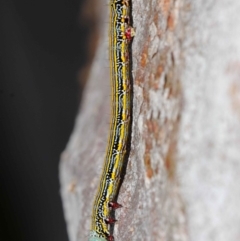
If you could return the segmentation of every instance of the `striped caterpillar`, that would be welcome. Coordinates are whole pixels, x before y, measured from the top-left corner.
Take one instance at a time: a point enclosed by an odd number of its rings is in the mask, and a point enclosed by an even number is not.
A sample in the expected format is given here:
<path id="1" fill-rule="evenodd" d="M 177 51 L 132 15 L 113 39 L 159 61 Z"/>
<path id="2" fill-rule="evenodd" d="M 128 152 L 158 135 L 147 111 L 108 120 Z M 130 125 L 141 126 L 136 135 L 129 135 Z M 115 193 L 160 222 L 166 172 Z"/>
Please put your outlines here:
<path id="1" fill-rule="evenodd" d="M 90 232 L 89 241 L 113 241 L 114 237 L 110 232 L 110 225 L 114 224 L 116 220 L 112 216 L 114 210 L 122 206 L 116 202 L 117 194 L 119 189 L 123 163 L 126 156 L 126 147 L 129 136 L 130 121 L 131 115 L 131 93 L 130 76 L 129 51 L 131 39 L 134 35 L 134 30 L 130 26 L 130 0 L 110 0 L 110 4 L 109 43 L 109 53 L 110 73 L 112 97 L 111 101 L 112 103 L 111 111 L 112 115 L 109 138 L 103 170 L 97 192 L 94 202 L 92 212 L 91 230 Z"/>

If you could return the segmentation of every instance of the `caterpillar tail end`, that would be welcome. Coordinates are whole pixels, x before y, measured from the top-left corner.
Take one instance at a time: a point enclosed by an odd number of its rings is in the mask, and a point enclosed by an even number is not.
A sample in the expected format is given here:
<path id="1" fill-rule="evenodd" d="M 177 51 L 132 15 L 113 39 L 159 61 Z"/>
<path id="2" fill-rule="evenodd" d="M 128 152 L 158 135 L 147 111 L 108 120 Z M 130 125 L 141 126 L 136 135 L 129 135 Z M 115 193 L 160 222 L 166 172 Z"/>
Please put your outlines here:
<path id="1" fill-rule="evenodd" d="M 88 241 L 107 241 L 105 238 L 99 237 L 89 237 Z"/>
<path id="2" fill-rule="evenodd" d="M 91 231 L 88 241 L 109 241 L 107 239 L 103 237 L 99 237 L 97 233 L 95 231 Z"/>

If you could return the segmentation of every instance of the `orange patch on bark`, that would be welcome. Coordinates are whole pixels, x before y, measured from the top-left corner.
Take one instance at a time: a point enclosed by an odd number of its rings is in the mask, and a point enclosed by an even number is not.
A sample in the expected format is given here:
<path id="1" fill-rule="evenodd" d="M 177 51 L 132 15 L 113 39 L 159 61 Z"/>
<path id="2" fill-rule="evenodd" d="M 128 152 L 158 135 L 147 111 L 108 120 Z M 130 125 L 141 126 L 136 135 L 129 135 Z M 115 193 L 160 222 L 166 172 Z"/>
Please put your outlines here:
<path id="1" fill-rule="evenodd" d="M 175 175 L 176 164 L 175 160 L 176 148 L 176 144 L 172 142 L 169 147 L 165 160 L 165 165 L 167 172 L 168 170 L 168 175 L 170 179 L 173 179 Z"/>
<path id="2" fill-rule="evenodd" d="M 154 130 L 154 125 L 153 127 L 152 123 L 153 125 L 152 120 L 146 120 L 146 127 L 147 127 L 145 139 L 145 147 L 144 162 L 146 173 L 146 175 L 149 179 L 153 177 L 154 173 L 154 171 L 151 165 L 151 159 L 150 154 L 152 147 L 152 137 L 151 137 Z"/>
<path id="3" fill-rule="evenodd" d="M 162 0 L 160 3 L 160 7 L 164 15 L 167 16 L 170 8 L 171 2 L 171 0 Z"/>
<path id="4" fill-rule="evenodd" d="M 153 90 L 158 90 L 159 88 L 159 86 L 160 78 L 163 72 L 164 68 L 162 64 L 158 66 L 156 70 L 156 73 L 152 75 L 152 77 L 150 81 L 150 88 L 155 89 Z"/>
<path id="5" fill-rule="evenodd" d="M 138 74 L 136 74 L 136 76 L 135 84 L 139 85 L 144 81 L 144 77 L 140 74 L 141 70 L 142 69 L 146 68 L 146 67 L 148 60 L 148 48 L 149 42 L 147 42 L 144 47 L 142 52 L 140 56 L 140 58 L 139 65 L 141 65 L 137 67 L 139 67 Z M 141 77 L 136 77 L 138 76 L 139 76 Z"/>
<path id="6" fill-rule="evenodd" d="M 159 65 L 155 74 L 155 78 L 158 79 L 160 78 L 164 70 L 164 69 L 163 65 Z"/>
<path id="7" fill-rule="evenodd" d="M 171 14 L 173 13 L 169 14 L 167 21 L 167 28 L 172 31 L 174 30 L 175 26 L 175 20 L 173 14 Z"/>
<path id="8" fill-rule="evenodd" d="M 152 168 L 151 166 L 151 162 L 150 153 L 145 153 L 144 158 L 144 162 L 146 169 L 146 174 L 149 179 L 151 179 L 154 173 Z"/>
<path id="9" fill-rule="evenodd" d="M 148 41 L 147 44 L 146 43 L 143 49 L 143 51 L 141 57 L 140 63 L 141 67 L 145 67 L 147 63 L 148 51 Z"/>

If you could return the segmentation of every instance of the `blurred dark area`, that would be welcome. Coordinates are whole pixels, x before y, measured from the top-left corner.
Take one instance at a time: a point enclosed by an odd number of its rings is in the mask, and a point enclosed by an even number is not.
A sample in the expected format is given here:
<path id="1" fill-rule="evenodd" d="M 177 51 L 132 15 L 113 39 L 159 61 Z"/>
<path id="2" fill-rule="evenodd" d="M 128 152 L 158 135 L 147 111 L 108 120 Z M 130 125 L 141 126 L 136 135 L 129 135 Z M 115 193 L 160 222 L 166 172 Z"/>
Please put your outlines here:
<path id="1" fill-rule="evenodd" d="M 33 1 L 27 0 L 0 0 L 0 241 L 68 241 L 60 194 L 58 172 L 59 158 L 66 145 L 72 130 L 80 99 L 80 85 L 78 79 L 78 71 L 84 64 L 87 50 L 85 44 L 88 29 L 79 24 L 79 14 L 83 1 L 79 0 L 60 0 L 56 1 L 50 0 Z"/>

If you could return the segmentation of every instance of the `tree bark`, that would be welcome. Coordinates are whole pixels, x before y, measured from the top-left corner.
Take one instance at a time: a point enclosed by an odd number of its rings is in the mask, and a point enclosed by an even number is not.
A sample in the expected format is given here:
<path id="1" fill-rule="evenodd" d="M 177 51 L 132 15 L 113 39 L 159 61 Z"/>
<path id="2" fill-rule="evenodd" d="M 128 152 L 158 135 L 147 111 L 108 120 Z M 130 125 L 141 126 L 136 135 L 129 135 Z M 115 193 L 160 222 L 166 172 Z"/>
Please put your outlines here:
<path id="1" fill-rule="evenodd" d="M 240 80 L 240 3 L 236 0 L 207 0 L 132 0 L 133 22 L 137 32 L 132 44 L 133 84 L 133 115 L 131 149 L 125 177 L 117 200 L 123 205 L 122 209 L 116 211 L 117 223 L 114 229 L 115 240 L 122 241 L 216 241 L 240 241 L 240 211 L 238 207 L 240 196 Z M 107 39 L 103 37 L 100 42 L 85 91 L 81 108 L 70 140 L 61 158 L 60 169 L 61 193 L 70 241 L 87 240 L 90 224 L 92 206 L 104 159 L 104 153 L 107 141 L 110 117 L 110 95 L 109 68 L 103 68 L 102 61 L 108 57 L 106 49 Z M 101 30 L 104 34 L 109 26 L 104 25 Z M 108 15 L 103 11 L 103 16 Z"/>

